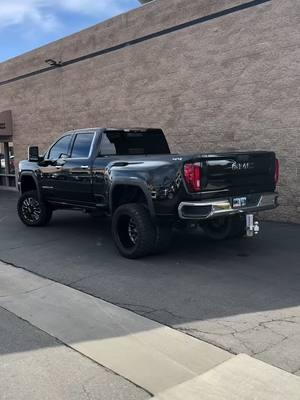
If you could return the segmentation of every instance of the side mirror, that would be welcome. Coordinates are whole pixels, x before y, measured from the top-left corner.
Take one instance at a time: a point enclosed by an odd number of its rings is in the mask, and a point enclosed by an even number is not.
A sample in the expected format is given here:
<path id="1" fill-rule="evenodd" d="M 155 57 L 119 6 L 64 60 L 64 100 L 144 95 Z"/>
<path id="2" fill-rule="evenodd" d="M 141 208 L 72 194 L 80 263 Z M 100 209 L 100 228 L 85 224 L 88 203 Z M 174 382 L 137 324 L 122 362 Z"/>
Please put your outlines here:
<path id="1" fill-rule="evenodd" d="M 62 153 L 60 154 L 58 159 L 60 159 L 64 160 L 69 157 L 68 154 Z"/>
<path id="2" fill-rule="evenodd" d="M 39 154 L 39 150 L 38 146 L 29 146 L 28 149 L 28 161 L 33 162 L 38 162 L 40 159 Z"/>

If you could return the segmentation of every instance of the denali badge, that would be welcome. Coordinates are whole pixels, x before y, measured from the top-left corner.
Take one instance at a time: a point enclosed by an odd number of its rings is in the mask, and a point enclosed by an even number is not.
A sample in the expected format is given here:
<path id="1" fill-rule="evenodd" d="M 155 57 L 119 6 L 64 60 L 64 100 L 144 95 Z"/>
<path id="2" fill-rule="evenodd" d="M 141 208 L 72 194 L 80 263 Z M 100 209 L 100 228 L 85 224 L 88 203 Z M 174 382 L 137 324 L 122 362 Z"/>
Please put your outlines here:
<path id="1" fill-rule="evenodd" d="M 248 162 L 239 162 L 241 163 L 234 161 L 232 164 L 231 168 L 235 171 L 236 170 L 246 170 L 250 168 L 250 163 Z"/>

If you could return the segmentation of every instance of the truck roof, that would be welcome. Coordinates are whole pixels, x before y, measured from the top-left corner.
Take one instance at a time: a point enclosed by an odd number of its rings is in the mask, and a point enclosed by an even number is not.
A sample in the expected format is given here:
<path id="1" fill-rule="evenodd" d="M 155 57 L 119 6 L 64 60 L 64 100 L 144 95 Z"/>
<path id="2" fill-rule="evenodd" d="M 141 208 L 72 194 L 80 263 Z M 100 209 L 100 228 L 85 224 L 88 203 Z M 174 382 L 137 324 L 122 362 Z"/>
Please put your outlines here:
<path id="1" fill-rule="evenodd" d="M 88 133 L 88 131 L 104 131 L 108 132 L 112 131 L 119 132 L 145 132 L 150 131 L 148 132 L 158 131 L 162 132 L 162 128 L 150 128 L 140 127 L 124 128 L 118 127 L 120 128 L 114 127 L 115 128 L 109 127 L 86 127 L 88 128 L 73 129 L 67 132 L 64 134 L 76 132 Z"/>

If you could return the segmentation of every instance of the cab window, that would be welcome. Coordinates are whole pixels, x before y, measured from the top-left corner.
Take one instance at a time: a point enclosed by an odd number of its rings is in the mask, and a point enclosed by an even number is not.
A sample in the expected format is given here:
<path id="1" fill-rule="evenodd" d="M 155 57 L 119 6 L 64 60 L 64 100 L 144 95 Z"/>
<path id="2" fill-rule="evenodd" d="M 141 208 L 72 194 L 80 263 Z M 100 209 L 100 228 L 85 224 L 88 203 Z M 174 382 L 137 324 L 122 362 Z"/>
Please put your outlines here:
<path id="1" fill-rule="evenodd" d="M 91 148 L 94 136 L 94 133 L 78 133 L 76 136 L 73 147 L 71 157 L 74 158 L 88 158 L 90 153 Z"/>
<path id="2" fill-rule="evenodd" d="M 56 160 L 60 158 L 62 154 L 68 155 L 70 145 L 72 136 L 71 135 L 68 135 L 64 136 L 55 143 L 50 150 L 48 155 L 48 159 L 51 160 Z"/>

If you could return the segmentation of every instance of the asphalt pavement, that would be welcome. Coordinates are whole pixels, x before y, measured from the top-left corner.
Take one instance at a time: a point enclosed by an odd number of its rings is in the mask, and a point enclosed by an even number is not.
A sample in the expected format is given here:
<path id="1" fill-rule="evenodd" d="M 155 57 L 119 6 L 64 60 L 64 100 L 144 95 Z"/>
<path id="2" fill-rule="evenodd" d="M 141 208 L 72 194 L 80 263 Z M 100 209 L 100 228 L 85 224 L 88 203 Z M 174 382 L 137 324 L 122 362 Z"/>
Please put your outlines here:
<path id="1" fill-rule="evenodd" d="M 175 233 L 173 243 L 168 253 L 134 261 L 124 259 L 117 253 L 111 238 L 109 220 L 93 218 L 80 212 L 66 211 L 56 212 L 49 226 L 41 228 L 27 228 L 19 221 L 16 211 L 17 194 L 0 190 L 0 259 L 28 270 L 133 311 L 235 353 L 246 353 L 300 376 L 300 226 L 280 223 L 262 223 L 259 238 L 233 240 L 216 243 L 209 241 L 199 232 Z"/>

